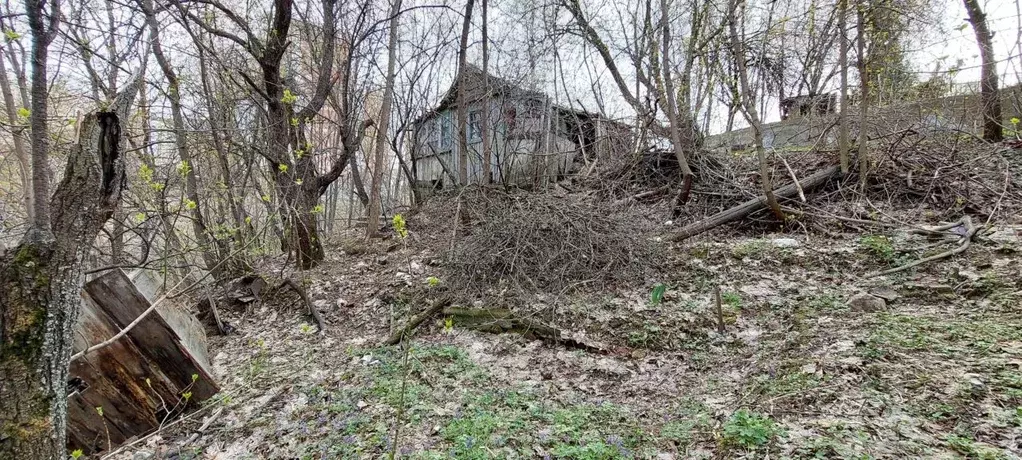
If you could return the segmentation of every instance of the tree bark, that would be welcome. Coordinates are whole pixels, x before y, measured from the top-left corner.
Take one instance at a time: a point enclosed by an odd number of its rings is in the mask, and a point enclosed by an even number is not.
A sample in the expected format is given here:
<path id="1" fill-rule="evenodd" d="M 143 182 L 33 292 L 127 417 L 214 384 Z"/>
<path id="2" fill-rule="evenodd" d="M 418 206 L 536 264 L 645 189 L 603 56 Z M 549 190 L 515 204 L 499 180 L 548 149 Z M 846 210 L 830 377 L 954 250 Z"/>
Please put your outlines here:
<path id="1" fill-rule="evenodd" d="M 23 459 L 62 459 L 66 457 L 66 384 L 72 344 L 72 329 L 77 319 L 83 270 L 85 259 L 99 231 L 118 205 L 125 179 L 122 153 L 125 148 L 120 120 L 128 119 L 134 95 L 138 90 L 139 79 L 115 99 L 112 112 L 95 112 L 82 121 L 80 142 L 69 154 L 63 178 L 52 198 L 52 224 L 48 223 L 44 236 L 27 234 L 18 247 L 6 253 L 0 261 L 0 408 L 0 458 Z"/>
<path id="2" fill-rule="evenodd" d="M 45 197 L 49 195 L 49 178 L 48 169 L 50 140 L 48 133 L 48 77 L 47 70 L 48 48 L 57 33 L 60 12 L 56 0 L 51 0 L 48 12 L 44 11 L 47 0 L 25 0 L 25 6 L 31 31 L 33 35 L 31 57 L 32 76 L 31 81 L 31 112 L 30 116 L 33 196 L 40 198 L 33 201 L 34 208 L 28 234 L 39 239 L 52 240 L 50 232 L 50 203 Z"/>
<path id="3" fill-rule="evenodd" d="M 737 16 L 738 0 L 732 0 L 728 20 L 732 49 L 734 53 L 740 88 L 740 104 L 752 128 L 755 146 L 759 163 L 759 169 L 761 185 L 768 205 L 777 218 L 783 222 L 785 218 L 784 214 L 773 191 L 772 180 L 763 142 L 762 125 L 755 104 L 755 95 L 749 82 L 748 71 L 745 62 L 744 42 L 738 36 L 736 23 L 738 19 Z"/>
<path id="4" fill-rule="evenodd" d="M 680 241 L 745 217 L 756 211 L 763 209 L 768 206 L 766 196 L 759 196 L 716 214 L 705 219 L 686 226 L 670 237 L 672 241 Z M 800 185 L 804 193 L 824 184 L 833 177 L 840 172 L 840 167 L 835 165 L 818 172 L 800 181 L 799 184 L 793 183 L 777 189 L 773 191 L 773 195 L 788 198 L 796 196 Z"/>
<path id="5" fill-rule="evenodd" d="M 989 29 L 985 14 L 982 10 L 977 0 L 963 0 L 980 49 L 982 63 L 981 72 L 981 98 L 983 106 L 984 134 L 984 139 L 990 142 L 999 142 L 1003 140 L 1003 136 L 1001 106 L 998 85 L 997 64 L 994 54 L 992 40 L 993 35 Z"/>
<path id="6" fill-rule="evenodd" d="M 363 207 L 367 207 L 369 204 L 369 195 L 365 189 L 364 182 L 361 177 L 360 171 L 358 167 L 358 163 L 356 155 L 350 155 L 349 159 L 348 159 L 350 171 L 353 184 L 353 191 L 359 200 Z"/>
<path id="7" fill-rule="evenodd" d="M 838 11 L 838 24 L 839 32 L 838 37 L 840 41 L 839 52 L 840 82 L 840 105 L 838 113 L 838 141 L 839 155 L 842 175 L 847 175 L 850 169 L 849 148 L 848 105 L 848 49 L 847 16 L 848 0 L 839 0 Z"/>
<path id="8" fill-rule="evenodd" d="M 32 181 L 32 172 L 31 159 L 25 145 L 25 127 L 12 126 L 12 132 L 14 151 L 19 167 L 18 171 L 24 197 L 25 208 L 29 221 L 32 221 L 34 212 Z M 9 121 L 12 125 L 17 125 L 19 117 L 17 109 L 17 103 L 12 92 L 3 54 L 4 50 L 0 47 L 0 90 L 3 95 L 6 113 Z"/>
<path id="9" fill-rule="evenodd" d="M 467 75 L 467 56 L 468 38 L 474 0 L 467 0 L 461 34 L 458 59 L 458 76 L 459 80 L 457 96 L 458 103 L 456 108 L 458 128 L 458 173 L 459 185 L 464 186 L 468 184 L 469 159 L 467 137 L 467 101 L 465 100 Z"/>
<path id="10" fill-rule="evenodd" d="M 867 127 L 868 119 L 868 108 L 870 101 L 870 88 L 868 76 L 868 67 L 865 52 L 865 16 L 862 5 L 858 5 L 857 12 L 857 69 L 859 74 L 860 88 L 859 120 L 857 145 L 858 143 L 859 182 L 861 187 L 865 187 L 868 179 L 869 168 Z"/>
<path id="11" fill-rule="evenodd" d="M 483 79 L 484 97 L 482 103 L 482 113 L 480 122 L 481 138 L 483 149 L 482 183 L 487 184 L 492 183 L 492 151 L 490 127 L 491 122 L 490 103 L 489 58 L 488 27 L 488 0 L 481 0 L 481 18 Z M 411 176 L 409 177 L 410 184 L 413 186 Z"/>
<path id="12" fill-rule="evenodd" d="M 686 106 L 683 116 L 677 101 L 673 79 L 670 71 L 671 67 L 670 54 L 671 44 L 670 23 L 668 15 L 668 0 L 660 0 L 661 13 L 662 51 L 662 77 L 664 90 L 660 97 L 666 102 L 665 110 L 670 123 L 670 133 L 674 151 L 681 173 L 679 193 L 675 205 L 675 210 L 687 202 L 693 175 L 686 158 L 687 153 L 694 152 L 696 146 L 692 134 L 692 128 L 691 117 Z M 687 85 L 687 78 L 683 78 L 683 85 Z M 698 40 L 696 35 L 689 40 Z M 688 93 L 687 88 L 683 88 L 684 93 Z M 685 103 L 689 103 L 687 96 Z"/>
<path id="13" fill-rule="evenodd" d="M 381 211 L 381 184 L 383 175 L 384 161 L 389 145 L 387 139 L 394 96 L 395 71 L 397 56 L 399 16 L 401 5 L 401 0 L 393 0 L 389 29 L 388 58 L 382 103 L 377 125 L 377 135 L 375 144 L 374 167 L 372 174 L 372 192 L 369 205 L 366 232 L 367 237 L 371 238 L 377 236 Z"/>

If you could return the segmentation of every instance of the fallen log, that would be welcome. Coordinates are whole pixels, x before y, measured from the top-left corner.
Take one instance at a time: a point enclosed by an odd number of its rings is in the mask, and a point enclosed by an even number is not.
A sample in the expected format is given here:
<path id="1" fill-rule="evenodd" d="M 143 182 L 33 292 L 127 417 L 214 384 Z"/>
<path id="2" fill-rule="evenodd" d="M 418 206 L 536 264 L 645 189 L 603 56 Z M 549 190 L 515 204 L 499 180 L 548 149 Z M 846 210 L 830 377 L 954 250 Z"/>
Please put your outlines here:
<path id="1" fill-rule="evenodd" d="M 568 336 L 560 330 L 525 316 L 518 315 L 508 309 L 502 308 L 474 308 L 448 307 L 443 309 L 443 315 L 450 318 L 453 326 L 485 332 L 498 334 L 503 333 L 517 333 L 530 340 L 541 340 L 562 345 L 566 347 L 602 354 L 606 354 L 608 350 L 597 344 L 585 343 Z"/>
<path id="2" fill-rule="evenodd" d="M 753 199 L 697 222 L 687 225 L 670 237 L 672 241 L 678 242 L 720 226 L 742 218 L 756 211 L 767 208 L 766 196 L 758 196 Z M 807 192 L 827 182 L 840 173 L 840 167 L 836 165 L 817 172 L 809 176 L 800 183 L 802 192 Z M 776 196 L 782 198 L 791 198 L 799 194 L 799 187 L 797 183 L 793 183 L 774 190 Z"/>
<path id="3" fill-rule="evenodd" d="M 395 331 L 385 342 L 386 345 L 395 345 L 399 343 L 410 333 L 422 323 L 445 307 L 450 305 L 452 301 L 449 297 L 442 297 L 435 301 L 431 306 L 421 313 L 412 318 L 406 325 Z"/>

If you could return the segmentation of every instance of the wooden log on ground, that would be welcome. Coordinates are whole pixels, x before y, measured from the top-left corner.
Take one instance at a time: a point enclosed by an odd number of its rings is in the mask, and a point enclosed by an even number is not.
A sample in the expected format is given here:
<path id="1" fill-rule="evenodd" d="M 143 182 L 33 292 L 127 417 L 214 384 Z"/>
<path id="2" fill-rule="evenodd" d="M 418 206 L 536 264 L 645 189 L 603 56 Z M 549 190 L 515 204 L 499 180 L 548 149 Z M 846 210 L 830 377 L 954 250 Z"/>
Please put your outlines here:
<path id="1" fill-rule="evenodd" d="M 686 226 L 671 236 L 672 241 L 678 242 L 720 226 L 740 219 L 756 211 L 767 208 L 766 196 L 759 196 L 753 199 L 702 220 Z M 823 184 L 840 173 L 840 167 L 836 165 L 817 172 L 801 181 L 801 188 L 805 193 Z M 800 188 L 794 183 L 774 190 L 774 194 L 780 198 L 791 198 L 797 195 Z"/>
<path id="2" fill-rule="evenodd" d="M 521 334 L 527 338 L 534 339 L 543 339 L 558 342 L 561 338 L 561 331 L 531 319 L 514 315 L 512 311 L 504 308 L 472 308 L 450 307 L 444 309 L 443 314 L 452 318 L 453 324 L 460 327 L 492 333 L 503 333 L 512 332 Z"/>
<path id="3" fill-rule="evenodd" d="M 395 331 L 387 340 L 384 344 L 391 345 L 395 345 L 401 342 L 407 334 L 409 334 L 423 322 L 451 303 L 450 297 L 443 297 L 433 302 L 431 306 L 421 313 L 412 318 L 406 325 Z"/>
<path id="4" fill-rule="evenodd" d="M 449 307 L 443 309 L 443 315 L 450 318 L 454 326 L 490 333 L 516 333 L 533 340 L 542 340 L 562 345 L 566 347 L 602 354 L 608 352 L 605 348 L 597 344 L 583 342 L 569 336 L 561 330 L 525 316 L 517 315 L 511 310 L 504 308 L 473 308 Z"/>

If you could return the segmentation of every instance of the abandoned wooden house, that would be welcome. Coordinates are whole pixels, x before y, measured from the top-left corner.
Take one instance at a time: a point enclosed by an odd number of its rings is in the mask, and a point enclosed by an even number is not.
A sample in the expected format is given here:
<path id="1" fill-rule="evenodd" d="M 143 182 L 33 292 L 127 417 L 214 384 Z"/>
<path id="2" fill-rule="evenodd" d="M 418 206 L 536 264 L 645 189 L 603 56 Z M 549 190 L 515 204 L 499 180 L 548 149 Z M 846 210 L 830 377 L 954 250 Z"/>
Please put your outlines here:
<path id="1" fill-rule="evenodd" d="M 815 94 L 811 94 L 807 95 L 800 95 L 783 99 L 780 103 L 781 120 L 798 119 L 816 116 L 823 116 L 835 113 L 837 106 L 837 95 L 833 93 Z"/>
<path id="2" fill-rule="evenodd" d="M 596 159 L 620 149 L 631 141 L 631 127 L 590 112 L 555 104 L 546 94 L 524 88 L 505 79 L 489 75 L 487 91 L 483 70 L 470 65 L 463 78 L 457 78 L 436 107 L 413 121 L 410 151 L 417 195 L 426 196 L 438 190 L 458 185 L 461 157 L 459 150 L 457 110 L 459 104 L 466 104 L 467 170 L 467 184 L 482 184 L 487 176 L 490 182 L 529 188 L 543 187 L 564 179 Z M 488 126 L 488 137 L 491 147 L 490 169 L 484 173 L 483 126 Z M 465 84 L 464 101 L 459 101 L 459 84 Z"/>

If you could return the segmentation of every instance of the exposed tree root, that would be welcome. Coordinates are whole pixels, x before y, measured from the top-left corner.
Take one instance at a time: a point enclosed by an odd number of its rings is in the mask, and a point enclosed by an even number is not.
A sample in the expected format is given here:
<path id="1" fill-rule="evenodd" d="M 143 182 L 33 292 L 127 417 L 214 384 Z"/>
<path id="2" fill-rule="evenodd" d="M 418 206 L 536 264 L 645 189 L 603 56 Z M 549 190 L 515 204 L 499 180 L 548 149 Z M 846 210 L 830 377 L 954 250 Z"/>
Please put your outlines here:
<path id="1" fill-rule="evenodd" d="M 278 287 L 288 286 L 297 293 L 310 312 L 317 324 L 319 334 L 322 334 L 325 330 L 325 324 L 320 314 L 309 299 L 305 289 L 300 284 L 289 278 L 283 281 Z"/>
<path id="2" fill-rule="evenodd" d="M 974 237 L 978 230 L 973 224 L 970 216 L 966 215 L 958 223 L 926 230 L 934 231 L 951 229 L 957 227 L 960 223 L 966 230 L 965 234 L 962 236 L 960 245 L 947 251 L 932 256 L 917 260 L 901 266 L 867 275 L 868 278 L 879 276 L 887 275 L 903 271 L 923 264 L 942 259 L 961 253 L 968 249 L 971 245 Z"/>

